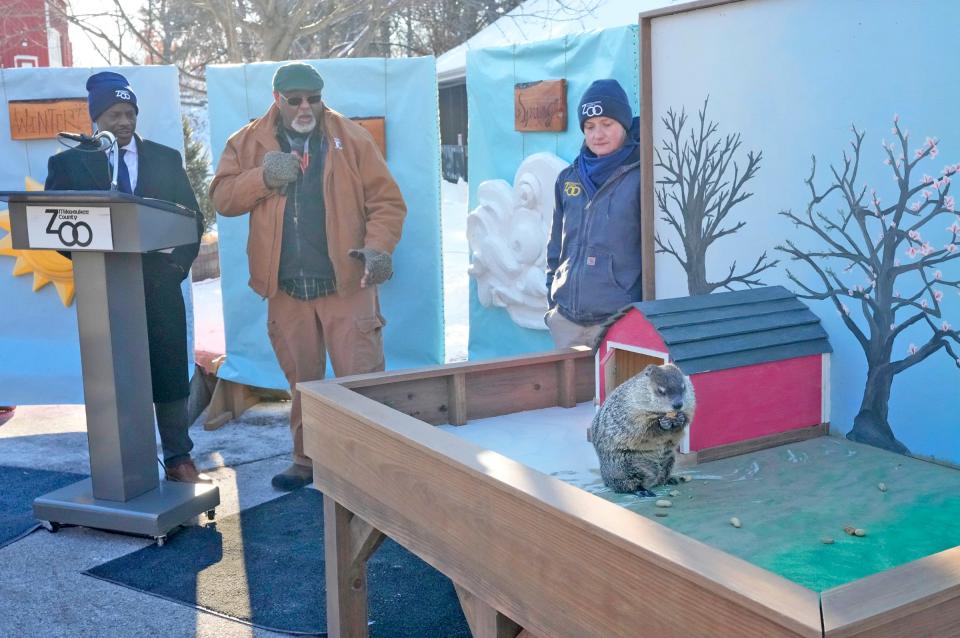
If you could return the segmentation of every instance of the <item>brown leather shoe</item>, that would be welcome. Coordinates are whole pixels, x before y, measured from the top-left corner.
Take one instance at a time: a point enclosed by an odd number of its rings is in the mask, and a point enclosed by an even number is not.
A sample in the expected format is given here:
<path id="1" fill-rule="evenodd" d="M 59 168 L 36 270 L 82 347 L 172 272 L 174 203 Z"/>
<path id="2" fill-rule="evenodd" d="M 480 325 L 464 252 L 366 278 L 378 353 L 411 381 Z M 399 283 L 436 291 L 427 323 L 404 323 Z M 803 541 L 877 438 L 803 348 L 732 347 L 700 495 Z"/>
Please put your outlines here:
<path id="1" fill-rule="evenodd" d="M 200 473 L 191 459 L 186 460 L 173 466 L 167 466 L 165 470 L 166 480 L 173 481 L 191 483 L 213 483 L 213 478 L 204 473 Z"/>
<path id="2" fill-rule="evenodd" d="M 281 491 L 288 492 L 305 486 L 311 483 L 313 479 L 313 475 L 312 466 L 302 466 L 294 463 L 284 471 L 274 476 L 271 482 L 274 488 Z"/>

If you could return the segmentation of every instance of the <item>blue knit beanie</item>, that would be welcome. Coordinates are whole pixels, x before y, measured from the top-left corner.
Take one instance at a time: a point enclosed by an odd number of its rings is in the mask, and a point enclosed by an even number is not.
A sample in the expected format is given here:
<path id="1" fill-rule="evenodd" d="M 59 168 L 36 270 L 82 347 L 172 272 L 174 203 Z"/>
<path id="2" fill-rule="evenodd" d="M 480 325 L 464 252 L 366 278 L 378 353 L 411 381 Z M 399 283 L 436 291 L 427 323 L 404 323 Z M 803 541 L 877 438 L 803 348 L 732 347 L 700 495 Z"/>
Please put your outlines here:
<path id="1" fill-rule="evenodd" d="M 86 88 L 88 92 L 88 106 L 91 119 L 95 121 L 106 110 L 116 103 L 122 102 L 131 104 L 138 114 L 137 100 L 136 96 L 130 87 L 127 79 L 122 75 L 112 72 L 100 72 L 89 77 L 86 83 Z"/>
<path id="2" fill-rule="evenodd" d="M 632 111 L 626 93 L 619 83 L 613 79 L 604 79 L 594 81 L 583 94 L 578 109 L 578 114 L 581 131 L 583 130 L 585 121 L 593 117 L 608 117 L 615 120 L 623 126 L 625 130 L 629 131 L 633 121 Z"/>

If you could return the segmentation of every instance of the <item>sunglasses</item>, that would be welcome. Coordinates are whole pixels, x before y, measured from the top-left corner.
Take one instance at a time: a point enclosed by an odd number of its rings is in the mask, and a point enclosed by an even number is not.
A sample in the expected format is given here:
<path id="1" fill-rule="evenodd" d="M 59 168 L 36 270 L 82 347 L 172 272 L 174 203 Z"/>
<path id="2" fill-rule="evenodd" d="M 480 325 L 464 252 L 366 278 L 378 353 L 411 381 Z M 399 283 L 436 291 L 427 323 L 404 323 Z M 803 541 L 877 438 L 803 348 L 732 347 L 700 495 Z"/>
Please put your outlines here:
<path id="1" fill-rule="evenodd" d="M 301 96 L 288 97 L 282 94 L 280 94 L 281 99 L 287 104 L 292 107 L 299 107 L 306 98 L 307 104 L 314 105 L 321 101 L 322 97 L 321 95 L 310 95 L 305 97 Z"/>

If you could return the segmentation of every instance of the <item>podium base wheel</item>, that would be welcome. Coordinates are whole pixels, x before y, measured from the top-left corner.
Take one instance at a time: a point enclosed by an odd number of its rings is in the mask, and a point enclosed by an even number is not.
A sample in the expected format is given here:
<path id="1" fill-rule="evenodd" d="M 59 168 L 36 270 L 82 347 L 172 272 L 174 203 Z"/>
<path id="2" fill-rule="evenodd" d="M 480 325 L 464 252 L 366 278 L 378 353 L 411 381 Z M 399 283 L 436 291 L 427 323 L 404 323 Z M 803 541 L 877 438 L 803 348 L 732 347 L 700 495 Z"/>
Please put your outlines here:
<path id="1" fill-rule="evenodd" d="M 53 521 L 47 521 L 43 520 L 45 521 L 40 521 L 41 526 L 45 529 L 50 533 L 57 533 L 62 527 L 60 523 Z"/>

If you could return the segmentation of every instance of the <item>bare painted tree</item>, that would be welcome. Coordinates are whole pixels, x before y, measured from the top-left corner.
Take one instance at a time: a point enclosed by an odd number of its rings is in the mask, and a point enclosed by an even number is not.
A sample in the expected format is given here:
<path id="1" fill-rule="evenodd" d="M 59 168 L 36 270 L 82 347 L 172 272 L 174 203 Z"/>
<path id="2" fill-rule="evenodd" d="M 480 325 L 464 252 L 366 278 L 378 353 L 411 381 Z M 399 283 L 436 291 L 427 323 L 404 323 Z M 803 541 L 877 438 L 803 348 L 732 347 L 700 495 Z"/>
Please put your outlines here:
<path id="1" fill-rule="evenodd" d="M 920 163 L 937 157 L 939 140 L 930 138 L 911 154 L 908 148 L 909 133 L 901 129 L 895 116 L 892 131 L 896 139 L 892 144 L 882 144 L 897 187 L 891 204 L 884 206 L 876 191 L 858 183 L 863 133 L 853 127 L 852 154 L 844 152 L 842 167 L 831 166 L 832 182 L 820 192 L 815 185 L 816 157 L 807 181 L 811 199 L 804 214 L 782 211 L 798 228 L 811 233 L 821 246 L 807 251 L 789 240 L 777 248 L 806 265 L 814 272 L 816 284 L 808 284 L 788 270 L 789 277 L 801 290 L 801 298 L 831 301 L 862 349 L 867 363 L 867 376 L 861 404 L 848 439 L 899 452 L 909 451 L 896 437 L 888 421 L 888 405 L 895 376 L 942 350 L 960 367 L 960 333 L 941 315 L 944 293 L 960 289 L 960 273 L 945 274 L 944 267 L 960 258 L 960 225 L 950 184 L 960 165 L 948 165 L 936 176 L 918 176 Z M 832 215 L 819 211 L 821 204 L 831 197 L 839 200 L 840 208 Z M 895 345 L 917 338 L 897 354 Z"/>
<path id="2" fill-rule="evenodd" d="M 737 283 L 750 287 L 762 285 L 759 274 L 777 265 L 777 260 L 768 260 L 765 250 L 749 269 L 737 272 L 737 261 L 733 261 L 724 279 L 712 282 L 707 280 L 707 251 L 717 240 L 740 230 L 747 222 L 740 221 L 731 226 L 724 226 L 732 209 L 751 197 L 752 193 L 743 191 L 745 184 L 755 176 L 762 158 L 762 152 L 749 151 L 746 156 L 746 165 L 742 173 L 734 158 L 742 143 L 740 134 L 719 135 L 717 122 L 707 120 L 708 97 L 699 113 L 699 125 L 692 125 L 686 133 L 687 117 L 684 109 L 678 114 L 671 108 L 662 119 L 668 133 L 660 148 L 655 149 L 656 157 L 655 166 L 663 171 L 663 177 L 657 180 L 656 200 L 661 217 L 678 235 L 682 248 L 675 247 L 672 239 L 664 239 L 659 232 L 655 237 L 657 252 L 672 255 L 686 271 L 689 295 L 708 294 L 719 288 L 732 290 Z"/>

